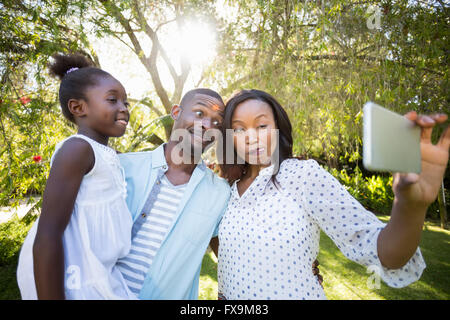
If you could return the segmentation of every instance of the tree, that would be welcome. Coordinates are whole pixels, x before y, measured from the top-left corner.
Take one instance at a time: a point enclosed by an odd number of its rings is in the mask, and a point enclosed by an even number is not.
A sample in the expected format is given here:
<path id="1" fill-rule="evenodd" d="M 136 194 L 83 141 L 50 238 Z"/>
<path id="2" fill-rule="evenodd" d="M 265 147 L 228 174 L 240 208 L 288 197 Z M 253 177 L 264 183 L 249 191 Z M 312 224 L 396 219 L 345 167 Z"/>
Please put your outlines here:
<path id="1" fill-rule="evenodd" d="M 88 46 L 84 38 L 79 36 L 79 29 L 69 28 L 65 17 L 67 8 L 62 1 L 41 1 L 39 6 L 30 2 L 14 1 L 1 1 L 0 8 L 1 23 L 0 28 L 0 130 L 0 158 L 2 165 L 0 172 L 0 205 L 16 205 L 21 198 L 34 193 L 40 194 L 45 186 L 45 180 L 48 174 L 50 157 L 57 139 L 66 135 L 71 129 L 62 118 L 56 102 L 56 89 L 42 71 L 52 53 L 63 51 L 78 51 L 87 54 L 85 50 Z"/>
<path id="2" fill-rule="evenodd" d="M 237 7 L 238 15 L 224 18 L 223 24 L 227 26 L 221 40 L 219 54 L 209 70 L 216 76 L 207 80 L 209 84 L 219 83 L 222 87 L 221 94 L 228 95 L 239 88 L 257 88 L 268 91 L 278 98 L 287 111 L 294 126 L 294 153 L 315 158 L 332 169 L 347 170 L 352 174 L 359 171 L 370 177 L 373 173 L 366 172 L 361 164 L 361 143 L 362 106 L 370 99 L 400 114 L 413 109 L 420 113 L 449 112 L 448 88 L 449 6 L 441 1 L 343 1 L 339 0 L 317 1 L 272 0 L 268 1 L 230 1 L 230 6 Z M 450 178 L 448 172 L 443 185 L 449 186 Z M 364 179 L 356 179 L 357 183 L 366 183 Z M 435 139 L 443 130 L 436 130 Z"/>
<path id="3" fill-rule="evenodd" d="M 181 55 L 175 58 L 165 49 L 159 34 L 170 25 L 175 25 L 180 34 L 186 23 L 186 19 L 194 17 L 198 19 L 212 16 L 213 8 L 210 2 L 196 1 L 154 1 L 150 2 L 133 0 L 123 1 L 100 0 L 97 6 L 94 2 L 90 7 L 92 14 L 87 20 L 93 23 L 99 36 L 110 35 L 125 43 L 128 47 L 139 59 L 146 71 L 150 74 L 152 82 L 163 108 L 162 110 L 153 104 L 145 104 L 159 117 L 170 113 L 172 106 L 180 102 L 186 80 L 191 70 L 191 64 L 187 56 Z M 173 93 L 163 86 L 160 73 L 161 63 L 169 70 L 173 83 Z M 170 134 L 171 126 L 165 126 L 166 140 Z M 148 51 L 144 49 L 146 42 L 151 42 L 151 47 Z M 88 2 L 82 2 L 85 6 Z"/>
<path id="4" fill-rule="evenodd" d="M 14 177 L 23 159 L 17 157 L 16 137 L 22 137 L 17 132 L 32 132 L 32 139 L 23 139 L 24 147 L 41 136 L 40 132 L 50 125 L 50 118 L 38 118 L 38 109 L 44 115 L 56 117 L 56 98 L 43 68 L 52 53 L 81 51 L 98 64 L 99 60 L 88 41 L 88 35 L 93 34 L 98 38 L 114 37 L 123 43 L 139 60 L 151 80 L 156 98 L 130 99 L 132 103 L 130 124 L 126 137 L 111 142 L 120 151 L 148 150 L 161 143 L 169 137 L 172 123 L 168 113 L 180 99 L 193 66 L 186 56 L 168 49 L 164 41 L 170 31 L 175 30 L 181 36 L 190 19 L 213 21 L 218 35 L 218 54 L 204 71 L 198 85 L 216 87 L 226 100 L 235 89 L 258 88 L 272 93 L 287 110 L 293 125 L 294 153 L 314 158 L 336 172 L 341 180 L 355 185 L 353 193 L 363 199 L 363 192 L 378 196 L 390 182 L 386 175 L 375 175 L 364 170 L 361 165 L 361 143 L 362 105 L 370 99 L 401 114 L 412 109 L 421 113 L 437 111 L 448 112 L 448 72 L 449 6 L 441 1 L 371 1 L 229 0 L 224 2 L 169 0 L 148 1 L 130 0 L 120 1 L 108 0 L 86 1 L 49 0 L 36 2 L 1 0 L 0 13 L 2 20 L 1 32 L 0 73 L 2 83 L 0 107 L 1 160 L 9 167 L 1 172 L 2 182 Z M 444 181 L 443 200 L 450 204 L 447 193 L 450 177 L 448 173 Z M 165 69 L 170 76 L 170 85 L 162 82 Z M 54 140 L 43 140 L 39 144 L 52 148 Z M 32 123 L 40 123 L 40 131 L 33 127 Z M 35 79 L 29 78 L 30 70 L 34 71 Z M 9 189 L 6 195 L 18 194 Z"/>

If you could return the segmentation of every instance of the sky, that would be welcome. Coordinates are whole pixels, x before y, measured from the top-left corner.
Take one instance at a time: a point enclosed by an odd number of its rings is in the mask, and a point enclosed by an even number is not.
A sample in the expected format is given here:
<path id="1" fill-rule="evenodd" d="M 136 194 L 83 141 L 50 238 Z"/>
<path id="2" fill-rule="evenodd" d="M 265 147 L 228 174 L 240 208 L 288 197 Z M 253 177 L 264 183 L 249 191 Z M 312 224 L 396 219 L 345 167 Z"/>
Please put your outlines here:
<path id="1" fill-rule="evenodd" d="M 214 26 L 210 21 L 188 20 L 181 34 L 177 32 L 175 23 L 168 24 L 158 32 L 158 36 L 166 51 L 169 55 L 178 73 L 180 73 L 178 60 L 181 55 L 187 55 L 192 64 L 192 68 L 189 76 L 185 84 L 184 91 L 185 92 L 195 87 L 201 77 L 202 71 L 214 58 L 216 54 L 217 40 L 217 34 Z M 116 38 L 110 37 L 99 39 L 92 35 L 90 39 L 94 50 L 98 56 L 102 68 L 110 73 L 120 81 L 126 89 L 129 97 L 137 99 L 141 99 L 145 97 L 156 98 L 153 85 L 149 74 L 136 55 L 124 44 Z M 173 88 L 173 82 L 168 70 L 160 57 L 159 58 L 158 67 L 163 85 L 170 92 Z M 230 14 L 230 11 L 225 9 L 224 0 L 216 2 L 218 15 Z M 143 36 L 140 40 L 142 40 L 144 52 L 148 56 L 151 49 L 151 42 Z M 128 37 L 124 35 L 124 40 L 128 41 Z"/>

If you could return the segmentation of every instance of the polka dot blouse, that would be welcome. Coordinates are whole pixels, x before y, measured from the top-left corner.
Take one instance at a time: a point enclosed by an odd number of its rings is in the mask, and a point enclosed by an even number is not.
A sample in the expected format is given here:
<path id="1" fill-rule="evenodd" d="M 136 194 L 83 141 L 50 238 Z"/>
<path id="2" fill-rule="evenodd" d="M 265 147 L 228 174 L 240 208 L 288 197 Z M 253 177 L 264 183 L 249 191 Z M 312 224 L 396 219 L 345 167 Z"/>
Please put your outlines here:
<path id="1" fill-rule="evenodd" d="M 276 177 L 279 185 L 275 186 L 271 180 L 273 166 L 264 169 L 240 198 L 235 182 L 232 188 L 232 194 L 227 208 L 219 227 L 219 242 L 218 275 L 219 291 L 226 299 L 326 299 L 324 292 L 312 270 L 312 264 L 318 255 L 320 233 L 321 229 L 328 235 L 347 258 L 376 271 L 384 282 L 391 287 L 403 287 L 419 279 L 426 265 L 419 248 L 407 264 L 400 269 L 390 270 L 383 267 L 377 256 L 377 236 L 385 225 L 353 198 L 339 182 L 313 160 L 302 161 L 295 159 L 284 160 Z"/>

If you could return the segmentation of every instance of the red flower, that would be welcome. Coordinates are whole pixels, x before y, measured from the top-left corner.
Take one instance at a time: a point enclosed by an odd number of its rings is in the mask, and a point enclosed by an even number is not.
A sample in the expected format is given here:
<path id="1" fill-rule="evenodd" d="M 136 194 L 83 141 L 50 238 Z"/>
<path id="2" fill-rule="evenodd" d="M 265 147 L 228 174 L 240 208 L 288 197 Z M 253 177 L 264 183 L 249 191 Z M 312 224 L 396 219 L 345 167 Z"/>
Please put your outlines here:
<path id="1" fill-rule="evenodd" d="M 19 99 L 20 101 L 23 105 L 27 104 L 32 100 L 28 97 L 24 96 Z"/>
<path id="2" fill-rule="evenodd" d="M 42 159 L 43 158 L 39 155 L 35 155 L 37 156 L 33 156 L 33 160 L 35 163 L 39 163 Z"/>

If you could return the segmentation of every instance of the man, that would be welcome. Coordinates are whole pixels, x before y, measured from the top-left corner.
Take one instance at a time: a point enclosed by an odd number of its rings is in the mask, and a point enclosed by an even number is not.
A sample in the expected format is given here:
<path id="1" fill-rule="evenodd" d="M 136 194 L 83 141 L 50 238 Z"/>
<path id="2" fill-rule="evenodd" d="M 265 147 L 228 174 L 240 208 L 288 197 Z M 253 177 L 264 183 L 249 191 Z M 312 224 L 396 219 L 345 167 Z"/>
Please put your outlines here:
<path id="1" fill-rule="evenodd" d="M 217 228 L 228 202 L 230 190 L 227 182 L 213 173 L 198 156 L 211 142 L 202 138 L 204 131 L 212 129 L 220 129 L 224 104 L 220 95 L 210 89 L 194 89 L 185 94 L 179 105 L 173 106 L 171 114 L 174 120 L 173 132 L 184 129 L 191 138 L 191 153 L 185 149 L 181 150 L 184 161 L 177 161 L 179 140 L 172 135 L 168 142 L 149 152 L 128 153 L 119 155 L 121 163 L 125 171 L 128 192 L 127 203 L 133 217 L 132 246 L 130 253 L 117 263 L 131 290 L 137 294 L 140 299 L 197 299 L 200 270 L 203 256 L 212 237 L 217 235 Z M 200 124 L 202 130 L 196 130 Z"/>
<path id="2" fill-rule="evenodd" d="M 219 94 L 209 89 L 195 89 L 186 93 L 179 104 L 173 107 L 171 113 L 174 120 L 172 134 L 168 142 L 149 152 L 141 152 L 120 154 L 119 158 L 124 169 L 127 183 L 127 203 L 134 221 L 132 232 L 132 247 L 129 254 L 118 262 L 118 266 L 132 291 L 141 299 L 197 299 L 200 272 L 203 256 L 212 238 L 217 236 L 219 223 L 226 208 L 230 195 L 230 188 L 227 182 L 213 173 L 201 160 L 200 156 L 213 140 L 203 133 L 221 128 L 224 103 Z M 217 242 L 212 241 L 211 244 L 217 256 Z M 313 266 L 313 273 L 317 273 L 318 269 Z M 184 138 L 181 144 L 179 137 Z"/>

